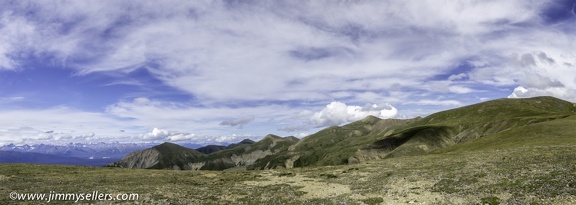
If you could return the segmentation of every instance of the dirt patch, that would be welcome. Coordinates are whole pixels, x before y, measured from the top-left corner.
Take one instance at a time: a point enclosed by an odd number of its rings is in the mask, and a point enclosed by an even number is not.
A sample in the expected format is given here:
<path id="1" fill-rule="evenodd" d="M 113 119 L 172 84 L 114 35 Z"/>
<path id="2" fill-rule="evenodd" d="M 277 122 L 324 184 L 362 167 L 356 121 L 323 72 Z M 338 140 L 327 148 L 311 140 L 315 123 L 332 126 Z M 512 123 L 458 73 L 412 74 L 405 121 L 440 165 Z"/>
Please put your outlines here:
<path id="1" fill-rule="evenodd" d="M 219 175 L 215 173 L 206 173 L 201 176 L 205 177 L 210 178 L 218 177 Z"/>
<path id="2" fill-rule="evenodd" d="M 339 195 L 351 193 L 350 187 L 349 186 L 336 183 L 332 183 L 320 181 L 320 179 L 307 177 L 303 175 L 297 174 L 292 175 L 288 176 L 280 176 L 279 173 L 269 172 L 262 176 L 262 181 L 245 181 L 244 184 L 251 186 L 262 186 L 282 184 L 288 184 L 292 186 L 302 187 L 298 189 L 306 193 L 303 197 L 308 199 L 315 198 L 322 198 L 339 196 Z"/>

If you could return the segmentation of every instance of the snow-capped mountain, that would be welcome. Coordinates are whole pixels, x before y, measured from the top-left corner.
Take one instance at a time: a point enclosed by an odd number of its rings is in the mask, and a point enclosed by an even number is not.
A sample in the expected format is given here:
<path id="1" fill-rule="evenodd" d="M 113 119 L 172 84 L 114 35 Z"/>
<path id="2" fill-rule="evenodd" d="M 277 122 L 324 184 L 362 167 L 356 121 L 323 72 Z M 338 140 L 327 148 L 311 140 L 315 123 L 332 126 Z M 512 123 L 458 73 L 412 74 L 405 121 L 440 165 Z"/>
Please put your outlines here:
<path id="1" fill-rule="evenodd" d="M 24 152 L 48 154 L 66 157 L 72 157 L 90 159 L 121 158 L 127 154 L 137 150 L 147 149 L 158 144 L 156 143 L 117 143 L 119 142 L 111 143 L 100 142 L 98 143 L 70 143 L 61 145 L 43 144 L 27 145 L 29 144 L 21 145 L 9 144 L 0 147 L 0 151 L 7 151 Z"/>

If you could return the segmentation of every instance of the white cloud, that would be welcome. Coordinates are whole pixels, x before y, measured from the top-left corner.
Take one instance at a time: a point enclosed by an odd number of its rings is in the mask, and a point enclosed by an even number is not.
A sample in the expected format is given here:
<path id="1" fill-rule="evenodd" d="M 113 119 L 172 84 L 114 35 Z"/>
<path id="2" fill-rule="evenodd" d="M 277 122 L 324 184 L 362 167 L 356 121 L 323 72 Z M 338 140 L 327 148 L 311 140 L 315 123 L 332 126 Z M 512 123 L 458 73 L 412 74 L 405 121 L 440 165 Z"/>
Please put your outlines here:
<path id="1" fill-rule="evenodd" d="M 224 144 L 237 143 L 245 139 L 249 139 L 255 141 L 257 141 L 263 138 L 265 136 L 257 136 L 250 134 L 244 134 L 240 135 L 236 134 L 229 134 L 231 135 L 210 136 L 196 136 L 193 138 L 189 140 L 187 140 L 187 142 L 200 144 L 207 144 L 205 145 L 212 144 L 219 145 Z"/>
<path id="2" fill-rule="evenodd" d="M 518 87 L 514 89 L 513 93 L 508 96 L 508 98 L 520 98 L 526 96 L 526 94 L 528 91 L 527 89 L 521 86 L 518 86 Z"/>
<path id="3" fill-rule="evenodd" d="M 458 84 L 454 82 L 450 81 L 429 81 L 431 82 L 426 82 L 421 84 L 419 88 L 437 93 L 449 93 L 462 94 L 474 92 L 475 90 L 472 89 Z"/>
<path id="4" fill-rule="evenodd" d="M 511 68 L 518 69 L 522 69 L 523 72 L 516 72 L 513 76 L 517 78 L 518 86 L 509 97 L 529 97 L 547 95 L 552 96 L 571 101 L 576 101 L 576 67 L 573 62 L 576 62 L 576 54 L 565 50 L 552 49 L 546 52 L 540 51 L 534 51 L 512 56 Z"/>
<path id="5" fill-rule="evenodd" d="M 541 3 L 526 3 L 522 1 L 498 2 L 445 2 L 442 7 L 437 7 L 435 1 L 412 2 L 376 1 L 354 2 L 283 2 L 260 1 L 235 4 L 223 1 L 201 2 L 173 2 L 133 4 L 129 1 L 109 2 L 70 2 L 66 4 L 40 3 L 32 6 L 39 18 L 21 20 L 38 32 L 26 32 L 24 36 L 34 44 L 33 51 L 54 53 L 81 73 L 105 71 L 125 71 L 141 66 L 146 67 L 165 83 L 176 88 L 189 92 L 200 99 L 227 102 L 231 100 L 333 100 L 327 93 L 358 89 L 367 90 L 389 90 L 394 83 L 401 82 L 403 86 L 413 86 L 431 76 L 445 72 L 455 63 L 470 56 L 479 54 L 482 50 L 479 39 L 486 33 L 503 30 L 515 23 L 534 21 L 538 18 L 536 9 Z M 23 3 L 6 7 L 16 10 L 27 8 Z M 65 59 L 91 59 L 82 64 Z M 20 41 L 9 40 L 7 45 L 18 46 Z M 456 88 L 455 93 L 465 93 L 471 90 Z M 12 18 L 21 18 L 17 11 Z M 45 23 L 66 21 L 55 25 Z M 259 80 L 253 80 L 256 74 Z"/>
<path id="6" fill-rule="evenodd" d="M 286 126 L 278 128 L 276 129 L 279 131 L 288 132 L 303 131 L 307 131 L 311 129 L 311 128 L 310 124 L 304 123 L 300 124 L 298 124 Z"/>
<path id="7" fill-rule="evenodd" d="M 452 81 L 465 79 L 467 76 L 467 74 L 465 73 L 460 73 L 458 74 L 454 74 L 449 76 L 448 80 Z"/>
<path id="8" fill-rule="evenodd" d="M 248 117 L 246 118 L 240 118 L 228 120 L 223 121 L 219 123 L 219 125 L 228 126 L 234 127 L 243 128 L 243 126 L 253 121 L 254 121 L 254 117 Z"/>
<path id="9" fill-rule="evenodd" d="M 173 132 L 163 129 L 154 128 L 151 132 L 144 134 L 140 135 L 140 136 L 143 140 L 152 141 L 176 141 L 189 140 L 194 139 L 195 134 Z"/>
<path id="10" fill-rule="evenodd" d="M 131 125 L 123 121 L 102 113 L 80 111 L 75 109 L 64 107 L 55 107 L 44 109 L 12 110 L 0 110 L 0 115 L 3 116 L 0 120 L 2 127 L 0 131 L 0 144 L 5 143 L 20 143 L 24 141 L 30 142 L 49 143 L 63 143 L 70 142 L 74 140 L 82 142 L 97 139 L 107 141 L 112 138 L 122 137 L 138 133 L 141 130 L 128 129 Z M 123 133 L 118 132 L 121 129 L 129 130 L 129 132 Z"/>
<path id="11" fill-rule="evenodd" d="M 464 104 L 456 100 L 438 100 L 422 99 L 424 100 L 420 100 L 413 102 L 408 102 L 407 104 L 427 105 L 448 106 L 459 106 Z"/>
<path id="12" fill-rule="evenodd" d="M 378 104 L 368 104 L 363 107 L 350 105 L 340 102 L 333 102 L 329 104 L 322 110 L 313 114 L 310 118 L 311 122 L 318 127 L 321 127 L 333 125 L 340 125 L 344 123 L 352 122 L 363 119 L 369 115 L 372 115 L 381 118 L 392 118 L 396 116 L 398 112 L 397 109 L 390 105 L 385 103 L 377 105 Z"/>
<path id="13" fill-rule="evenodd" d="M 569 89 L 561 87 L 552 87 L 540 89 L 538 88 L 525 88 L 521 86 L 515 88 L 513 92 L 507 97 L 510 98 L 526 98 L 540 96 L 552 96 L 557 97 L 561 99 L 567 99 L 573 102 L 576 101 L 576 90 L 572 89 Z"/>
<path id="14" fill-rule="evenodd" d="M 268 121 L 299 111 L 299 109 L 280 105 L 242 106 L 233 108 L 229 107 L 214 105 L 202 105 L 200 106 L 189 103 L 178 103 L 154 99 L 140 97 L 127 101 L 121 101 L 107 107 L 106 112 L 107 114 L 127 120 L 132 125 L 143 127 L 161 127 L 169 130 L 202 130 L 201 134 L 195 131 L 199 135 L 208 135 L 217 136 L 223 131 L 230 128 L 223 127 L 222 125 L 233 126 L 242 126 L 248 123 L 257 123 L 261 126 L 264 125 L 270 126 Z M 230 119 L 230 116 L 245 116 L 227 120 L 222 119 Z M 265 130 L 257 130 L 261 132 Z M 264 135 L 269 133 L 262 133 Z"/>
<path id="15" fill-rule="evenodd" d="M 27 98 L 20 96 L 11 96 L 13 97 L 8 97 L 0 98 L 0 103 L 10 103 L 19 102 L 24 100 Z"/>

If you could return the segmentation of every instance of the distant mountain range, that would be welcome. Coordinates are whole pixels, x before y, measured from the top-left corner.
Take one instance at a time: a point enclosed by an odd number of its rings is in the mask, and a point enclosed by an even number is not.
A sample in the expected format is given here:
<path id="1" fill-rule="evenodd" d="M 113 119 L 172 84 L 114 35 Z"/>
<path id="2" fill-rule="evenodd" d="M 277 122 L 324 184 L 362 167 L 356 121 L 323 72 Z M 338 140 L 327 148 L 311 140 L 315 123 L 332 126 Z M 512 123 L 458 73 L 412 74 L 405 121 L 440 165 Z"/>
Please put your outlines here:
<path id="1" fill-rule="evenodd" d="M 45 154 L 29 152 L 7 151 L 0 151 L 0 163 L 19 163 L 42 164 L 56 164 L 69 165 L 92 166 L 103 166 L 111 162 L 118 160 L 118 158 L 108 158 L 92 159 L 72 157 L 66 157 L 55 155 L 49 154 Z"/>
<path id="2" fill-rule="evenodd" d="M 102 166 L 118 160 L 132 152 L 149 148 L 158 144 L 156 143 L 110 143 L 101 142 L 97 143 L 71 143 L 59 145 L 46 144 L 22 145 L 9 144 L 0 147 L 0 163 L 25 163 L 48 164 L 65 164 L 72 165 L 95 166 Z M 189 144 L 182 144 L 189 148 L 197 148 L 203 146 L 198 144 Z"/>
<path id="3" fill-rule="evenodd" d="M 327 165 L 352 164 L 368 160 L 404 156 L 411 156 L 458 150 L 503 149 L 510 147 L 538 145 L 560 142 L 564 139 L 573 139 L 576 135 L 576 104 L 551 97 L 536 97 L 523 99 L 500 99 L 435 113 L 423 118 L 405 119 L 380 119 L 373 116 L 342 126 L 329 127 L 299 140 L 294 137 L 281 137 L 274 135 L 269 135 L 257 142 L 240 143 L 233 146 L 207 146 L 196 150 L 170 143 L 164 143 L 145 150 L 132 152 L 121 160 L 110 164 L 108 166 L 127 168 L 205 170 L 289 168 L 297 167 Z"/>
<path id="4" fill-rule="evenodd" d="M 32 153 L 48 154 L 65 157 L 89 158 L 96 159 L 117 158 L 121 158 L 127 154 L 136 150 L 148 148 L 157 144 L 158 143 L 107 143 L 101 142 L 99 143 L 71 143 L 59 145 L 46 144 L 24 145 L 19 145 L 9 144 L 0 147 L 0 151 L 10 151 Z"/>
<path id="5" fill-rule="evenodd" d="M 65 164 L 72 165 L 95 166 L 102 166 L 111 162 L 116 161 L 126 155 L 134 151 L 148 148 L 155 145 L 151 143 L 102 143 L 71 143 L 60 145 L 43 144 L 27 145 L 19 145 L 9 144 L 0 147 L 0 163 L 25 163 L 48 164 Z"/>
<path id="6" fill-rule="evenodd" d="M 0 147 L 0 163 L 23 163 L 46 164 L 59 164 L 89 166 L 103 166 L 121 159 L 125 156 L 135 151 L 144 150 L 159 144 L 156 143 L 107 143 L 101 142 L 99 143 L 71 143 L 60 145 L 43 144 L 27 145 L 21 145 L 9 144 Z M 239 146 L 256 143 L 249 139 L 245 139 L 238 143 L 228 144 L 227 146 L 221 145 L 211 145 L 203 146 L 199 144 L 185 143 L 178 145 L 189 149 L 194 149 L 205 154 L 209 154 L 215 152 L 225 149 L 230 149 Z"/>

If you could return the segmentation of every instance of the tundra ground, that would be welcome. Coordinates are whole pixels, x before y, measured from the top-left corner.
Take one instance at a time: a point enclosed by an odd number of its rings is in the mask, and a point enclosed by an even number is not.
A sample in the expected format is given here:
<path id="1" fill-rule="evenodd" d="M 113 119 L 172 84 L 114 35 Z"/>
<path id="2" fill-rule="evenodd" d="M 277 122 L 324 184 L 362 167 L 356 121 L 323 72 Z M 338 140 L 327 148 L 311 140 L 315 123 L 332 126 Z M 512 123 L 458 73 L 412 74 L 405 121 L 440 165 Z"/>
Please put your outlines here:
<path id="1" fill-rule="evenodd" d="M 30 204 L 47 203 L 36 201 L 14 201 L 9 198 L 9 193 L 14 191 L 20 193 L 78 193 L 98 191 L 102 193 L 139 193 L 138 201 L 82 201 L 75 204 L 132 204 L 136 202 L 140 204 L 576 204 L 576 145 L 557 145 L 553 146 L 525 146 L 512 149 L 498 149 L 467 152 L 451 152 L 421 156 L 401 157 L 370 161 L 352 165 L 313 167 L 278 170 L 192 171 L 128 169 L 47 165 L 0 164 L 0 204 Z M 58 201 L 57 204 L 75 202 Z"/>

